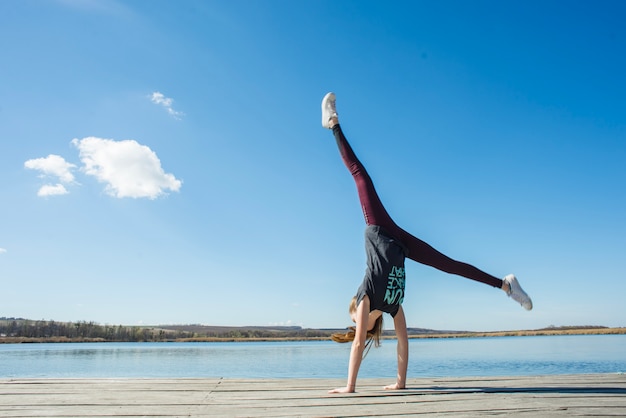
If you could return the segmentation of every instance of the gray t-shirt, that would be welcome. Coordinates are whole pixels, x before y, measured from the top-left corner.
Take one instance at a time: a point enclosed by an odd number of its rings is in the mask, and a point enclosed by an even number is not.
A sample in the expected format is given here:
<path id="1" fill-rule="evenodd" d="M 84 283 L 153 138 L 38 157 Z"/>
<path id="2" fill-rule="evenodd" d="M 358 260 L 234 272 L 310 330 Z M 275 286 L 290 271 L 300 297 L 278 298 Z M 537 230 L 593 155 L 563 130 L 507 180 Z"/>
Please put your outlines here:
<path id="1" fill-rule="evenodd" d="M 405 274 L 404 261 L 408 251 L 404 245 L 389 234 L 382 227 L 374 225 L 368 225 L 365 231 L 365 246 L 367 258 L 367 267 L 364 279 L 357 292 L 357 305 L 367 293 L 370 300 L 370 311 L 379 310 L 395 316 L 404 299 L 405 281 Z"/>

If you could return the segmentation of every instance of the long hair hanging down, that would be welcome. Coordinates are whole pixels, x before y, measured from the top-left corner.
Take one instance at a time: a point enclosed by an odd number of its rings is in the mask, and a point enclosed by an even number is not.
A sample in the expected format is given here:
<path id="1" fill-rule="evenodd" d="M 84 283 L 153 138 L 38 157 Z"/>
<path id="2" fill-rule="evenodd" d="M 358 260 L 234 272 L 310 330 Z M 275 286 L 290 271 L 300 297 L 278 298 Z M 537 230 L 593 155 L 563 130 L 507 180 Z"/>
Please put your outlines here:
<path id="1" fill-rule="evenodd" d="M 383 330 L 383 315 L 377 318 L 372 329 L 367 331 L 367 342 L 363 354 L 364 359 L 372 345 L 372 344 L 376 347 L 380 347 Z M 349 327 L 347 332 L 343 333 L 335 333 L 331 335 L 331 339 L 336 342 L 343 343 L 351 342 L 355 339 L 356 328 L 352 326 Z M 356 312 L 356 297 L 353 297 L 350 304 L 349 311 L 351 314 Z"/>
<path id="2" fill-rule="evenodd" d="M 381 345 L 381 341 L 383 330 L 383 315 L 379 316 L 371 330 L 368 330 L 368 334 L 367 338 L 373 340 L 375 347 L 379 347 Z M 351 314 L 356 312 L 357 308 L 357 301 L 356 296 L 352 298 L 349 307 L 349 313 Z"/>
<path id="3" fill-rule="evenodd" d="M 374 326 L 373 327 L 370 331 L 373 335 L 372 339 L 373 339 L 375 347 L 379 347 L 381 345 L 381 341 L 383 330 L 383 315 L 382 315 L 377 318 L 377 319 Z"/>

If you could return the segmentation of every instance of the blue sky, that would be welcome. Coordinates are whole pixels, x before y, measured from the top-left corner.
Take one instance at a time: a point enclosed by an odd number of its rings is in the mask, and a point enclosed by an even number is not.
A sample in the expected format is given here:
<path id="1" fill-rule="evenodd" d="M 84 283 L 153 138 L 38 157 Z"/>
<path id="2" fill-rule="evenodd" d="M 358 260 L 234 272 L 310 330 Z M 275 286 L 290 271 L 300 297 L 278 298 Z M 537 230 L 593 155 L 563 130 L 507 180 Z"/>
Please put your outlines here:
<path id="1" fill-rule="evenodd" d="M 349 325 L 347 306 L 364 274 L 363 221 L 352 179 L 342 164 L 331 133 L 320 126 L 320 102 L 326 91 L 336 91 L 341 123 L 349 140 L 372 176 L 385 205 L 398 224 L 445 253 L 501 277 L 514 272 L 533 299 L 536 308 L 528 313 L 496 289 L 408 261 L 405 304 L 408 326 L 441 329 L 486 330 L 525 329 L 566 325 L 626 326 L 626 192 L 626 31 L 624 2 L 496 1 L 205 1 L 25 0 L 0 3 L 0 177 L 0 284 L 2 299 L 0 316 L 123 324 L 300 325 L 306 327 L 343 327 Z"/>

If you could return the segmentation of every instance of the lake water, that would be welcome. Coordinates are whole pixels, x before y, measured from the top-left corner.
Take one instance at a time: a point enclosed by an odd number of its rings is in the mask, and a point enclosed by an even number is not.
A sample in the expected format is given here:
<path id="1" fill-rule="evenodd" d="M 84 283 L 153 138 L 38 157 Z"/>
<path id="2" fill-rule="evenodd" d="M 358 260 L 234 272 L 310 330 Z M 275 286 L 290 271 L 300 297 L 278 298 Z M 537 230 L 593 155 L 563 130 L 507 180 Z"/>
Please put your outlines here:
<path id="1" fill-rule="evenodd" d="M 229 343 L 78 343 L 56 344 L 0 344 L 0 378 L 46 377 L 77 378 L 120 378 L 127 377 L 150 378 L 220 377 L 229 378 L 346 378 L 350 344 L 339 344 L 328 341 L 315 342 L 251 342 Z M 626 373 L 626 335 L 595 335 L 589 336 L 498 337 L 443 339 L 410 339 L 410 351 L 408 377 L 501 376 L 596 373 Z M 384 340 L 381 348 L 372 348 L 361 367 L 359 377 L 396 377 L 396 340 Z"/>

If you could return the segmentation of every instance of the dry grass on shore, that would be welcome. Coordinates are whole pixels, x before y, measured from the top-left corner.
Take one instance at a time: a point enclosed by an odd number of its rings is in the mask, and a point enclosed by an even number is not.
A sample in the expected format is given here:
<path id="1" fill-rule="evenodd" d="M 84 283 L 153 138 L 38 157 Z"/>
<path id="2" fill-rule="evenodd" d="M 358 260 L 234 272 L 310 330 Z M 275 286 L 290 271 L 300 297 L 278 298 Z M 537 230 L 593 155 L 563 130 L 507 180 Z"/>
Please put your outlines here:
<path id="1" fill-rule="evenodd" d="M 607 327 L 592 327 L 588 328 L 580 327 L 572 328 L 550 328 L 534 330 L 523 330 L 483 332 L 471 332 L 429 333 L 409 335 L 409 339 L 440 338 L 467 338 L 490 337 L 507 337 L 514 336 L 518 337 L 529 336 L 586 335 L 607 335 L 626 334 L 626 327 L 609 328 Z M 192 338 L 181 338 L 163 341 L 164 342 L 252 342 L 275 341 L 319 341 L 328 340 L 328 337 L 288 337 L 266 338 L 231 338 L 209 337 L 194 337 Z M 0 337 L 0 343 L 46 343 L 107 342 L 103 339 L 99 338 L 73 338 L 61 337 L 39 338 L 17 337 Z M 388 336 L 384 339 L 393 339 L 393 336 Z"/>
<path id="2" fill-rule="evenodd" d="M 502 331 L 484 332 L 468 332 L 450 333 L 415 335 L 409 336 L 409 338 L 453 338 L 488 337 L 529 336 L 544 336 L 567 335 L 603 335 L 626 334 L 626 327 L 612 328 L 603 328 L 594 327 L 592 328 L 551 328 L 535 330 Z"/>

